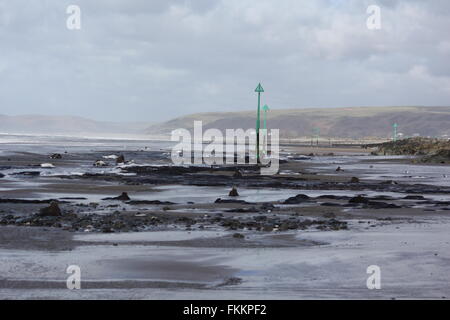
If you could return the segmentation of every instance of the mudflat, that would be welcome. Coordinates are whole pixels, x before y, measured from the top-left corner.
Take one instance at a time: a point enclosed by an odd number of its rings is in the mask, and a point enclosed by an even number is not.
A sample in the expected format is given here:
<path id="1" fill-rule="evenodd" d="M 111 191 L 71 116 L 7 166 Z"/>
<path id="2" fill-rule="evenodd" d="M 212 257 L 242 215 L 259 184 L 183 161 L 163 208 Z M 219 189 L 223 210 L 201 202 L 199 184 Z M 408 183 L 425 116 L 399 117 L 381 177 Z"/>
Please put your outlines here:
<path id="1" fill-rule="evenodd" d="M 15 150 L 14 146 L 2 145 L 0 155 L 0 253 L 0 298 L 284 298 L 288 299 L 323 298 L 441 298 L 450 296 L 450 277 L 445 270 L 449 255 L 450 170 L 449 166 L 417 164 L 412 157 L 390 156 L 370 156 L 370 150 L 356 147 L 317 147 L 288 144 L 281 147 L 279 174 L 263 177 L 256 165 L 192 166 L 172 166 L 168 145 L 145 149 L 146 141 L 124 147 L 103 147 L 81 148 L 55 144 L 49 147 Z M 368 290 L 366 286 L 368 265 L 380 265 L 386 285 L 380 290 Z M 82 289 L 75 292 L 66 288 L 66 267 L 77 264 L 82 270 Z M 117 164 L 114 156 L 124 155 L 125 163 Z M 228 195 L 234 186 L 237 196 Z M 53 167 L 42 167 L 41 163 L 51 163 Z M 62 157 L 50 158 L 57 151 Z"/>

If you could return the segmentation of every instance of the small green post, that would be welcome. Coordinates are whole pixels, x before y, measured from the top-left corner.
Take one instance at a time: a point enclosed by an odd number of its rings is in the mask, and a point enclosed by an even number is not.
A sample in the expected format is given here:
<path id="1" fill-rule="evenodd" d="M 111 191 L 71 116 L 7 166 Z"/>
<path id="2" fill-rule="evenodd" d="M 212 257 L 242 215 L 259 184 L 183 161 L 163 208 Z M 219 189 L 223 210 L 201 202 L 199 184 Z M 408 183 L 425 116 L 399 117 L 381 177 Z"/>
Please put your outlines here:
<path id="1" fill-rule="evenodd" d="M 267 113 L 269 110 L 269 108 L 266 103 L 263 107 L 263 122 L 264 136 L 265 142 L 263 142 L 263 148 L 262 152 L 265 156 L 266 154 L 266 148 L 265 148 L 268 142 L 267 139 L 268 139 L 267 134 Z"/>
<path id="2" fill-rule="evenodd" d="M 320 128 L 316 127 L 314 127 L 313 130 L 313 134 L 312 141 L 315 137 L 316 139 L 316 144 L 319 145 L 319 144 Z M 313 144 L 312 142 L 311 144 Z"/>
<path id="3" fill-rule="evenodd" d="M 398 136 L 397 131 L 398 125 L 399 124 L 395 123 L 393 125 L 393 141 L 396 142 L 397 140 L 397 134 Z"/>
<path id="4" fill-rule="evenodd" d="M 260 120 L 260 96 L 263 91 L 264 93 L 264 90 L 260 83 L 259 83 L 256 89 L 255 90 L 258 94 L 258 104 L 257 111 L 256 130 L 256 141 L 257 139 L 256 146 L 256 152 L 257 162 L 259 165 L 260 161 L 260 157 L 259 146 L 260 142 L 259 140 Z"/>
<path id="5" fill-rule="evenodd" d="M 267 105 L 266 103 L 263 107 L 264 116 L 263 123 L 263 129 L 267 129 L 267 112 L 270 110 L 268 106 Z"/>

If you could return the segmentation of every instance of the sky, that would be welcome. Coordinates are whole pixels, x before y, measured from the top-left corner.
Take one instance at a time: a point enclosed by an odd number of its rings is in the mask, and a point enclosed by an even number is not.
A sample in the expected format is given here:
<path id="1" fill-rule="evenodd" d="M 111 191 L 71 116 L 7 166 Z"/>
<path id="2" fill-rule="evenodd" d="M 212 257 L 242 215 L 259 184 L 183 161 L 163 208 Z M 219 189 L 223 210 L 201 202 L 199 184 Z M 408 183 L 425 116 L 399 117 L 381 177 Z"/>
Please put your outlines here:
<path id="1" fill-rule="evenodd" d="M 257 99 L 254 90 L 260 81 L 265 89 L 262 100 L 273 109 L 317 107 L 378 106 L 450 106 L 450 0 L 252 0 L 70 0 L 12 1 L 0 0 L 0 114 L 15 115 L 26 114 L 73 115 L 108 121 L 163 121 L 189 113 L 250 110 L 256 107 Z M 367 28 L 367 7 L 374 4 L 380 7 L 381 29 L 371 30 Z M 80 9 L 80 29 L 67 29 L 67 21 L 71 15 L 66 12 L 68 5 L 77 5 Z"/>

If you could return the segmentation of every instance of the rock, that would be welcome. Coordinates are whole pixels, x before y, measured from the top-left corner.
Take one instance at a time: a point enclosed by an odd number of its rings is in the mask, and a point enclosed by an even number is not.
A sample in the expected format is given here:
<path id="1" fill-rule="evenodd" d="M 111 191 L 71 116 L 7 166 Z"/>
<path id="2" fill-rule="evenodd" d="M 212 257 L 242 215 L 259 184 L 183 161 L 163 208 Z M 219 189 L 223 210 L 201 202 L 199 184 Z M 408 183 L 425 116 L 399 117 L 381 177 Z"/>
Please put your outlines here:
<path id="1" fill-rule="evenodd" d="M 236 170 L 233 175 L 234 178 L 242 178 L 243 176 L 240 170 Z"/>
<path id="2" fill-rule="evenodd" d="M 322 196 L 318 196 L 317 199 L 328 199 L 343 200 L 347 200 L 351 198 L 347 196 L 328 195 L 320 195 Z"/>
<path id="3" fill-rule="evenodd" d="M 107 166 L 107 163 L 101 160 L 97 160 L 93 165 L 96 167 L 103 167 Z"/>
<path id="4" fill-rule="evenodd" d="M 384 184 L 397 185 L 398 183 L 398 182 L 391 180 L 385 180 L 387 181 L 383 181 L 379 184 Z"/>
<path id="5" fill-rule="evenodd" d="M 350 183 L 359 183 L 360 181 L 360 179 L 356 177 L 352 177 L 349 182 Z"/>
<path id="6" fill-rule="evenodd" d="M 263 227 L 263 231 L 268 232 L 272 232 L 273 230 L 273 226 L 271 225 L 266 225 Z"/>
<path id="7" fill-rule="evenodd" d="M 446 162 L 450 162 L 450 141 L 446 140 L 420 137 L 415 137 L 413 138 L 403 139 L 379 144 L 374 146 L 378 147 L 377 154 L 392 155 L 425 155 L 422 159 L 423 162 L 432 162 L 437 163 Z"/>
<path id="8" fill-rule="evenodd" d="M 49 207 L 47 207 L 40 209 L 40 210 L 39 216 L 43 216 L 41 217 L 48 216 L 61 216 L 62 214 L 57 202 L 51 202 Z"/>
<path id="9" fill-rule="evenodd" d="M 49 158 L 54 159 L 62 159 L 62 155 L 58 153 L 55 153 L 49 156 L 51 157 Z"/>
<path id="10" fill-rule="evenodd" d="M 408 200 L 425 200 L 427 199 L 423 196 L 419 195 L 410 195 L 403 197 L 403 199 Z"/>
<path id="11" fill-rule="evenodd" d="M 3 178 L 5 175 L 1 173 L 0 174 L 0 178 Z"/>
<path id="12" fill-rule="evenodd" d="M 237 189 L 234 187 L 233 186 L 230 192 L 229 191 L 229 196 L 232 197 L 238 197 L 239 195 Z"/>
<path id="13" fill-rule="evenodd" d="M 237 277 L 232 277 L 230 278 L 226 278 L 224 282 L 217 285 L 218 287 L 222 286 L 237 285 L 241 284 L 242 283 L 242 279 Z"/>
<path id="14" fill-rule="evenodd" d="M 113 233 L 114 231 L 111 227 L 107 226 L 103 226 L 101 229 L 101 232 L 104 233 Z"/>
<path id="15" fill-rule="evenodd" d="M 125 160 L 124 155 L 119 155 L 116 160 L 116 164 L 121 164 L 125 163 Z"/>
<path id="16" fill-rule="evenodd" d="M 131 200 L 127 193 L 126 192 L 122 192 L 122 194 L 120 196 L 116 197 L 103 198 L 102 200 L 115 200 L 126 201 Z"/>
<path id="17" fill-rule="evenodd" d="M 269 203 L 263 203 L 260 207 L 261 210 L 272 210 L 276 207 L 273 204 Z"/>
<path id="18" fill-rule="evenodd" d="M 227 199 L 223 199 L 219 198 L 215 200 L 215 203 L 230 203 L 247 204 L 252 204 L 243 200 Z"/>
<path id="19" fill-rule="evenodd" d="M 286 204 L 298 204 L 309 200 L 310 198 L 309 196 L 302 194 L 300 194 L 289 198 L 282 203 Z"/>
<path id="20" fill-rule="evenodd" d="M 240 233 L 234 233 L 233 236 L 233 238 L 242 239 L 246 237 L 242 234 Z"/>
<path id="21" fill-rule="evenodd" d="M 26 176 L 35 177 L 40 176 L 41 171 L 23 171 L 19 172 L 9 174 L 11 175 L 13 175 Z"/>
<path id="22" fill-rule="evenodd" d="M 289 160 L 297 160 L 295 161 L 302 160 L 310 160 L 311 158 L 310 156 L 300 155 L 296 156 L 291 156 L 290 155 Z"/>
<path id="23" fill-rule="evenodd" d="M 430 155 L 426 156 L 422 158 L 422 162 L 431 163 L 438 163 L 443 164 L 450 163 L 450 149 L 446 149 L 442 150 L 439 150 L 436 152 Z"/>
<path id="24" fill-rule="evenodd" d="M 349 200 L 349 203 L 360 204 L 365 204 L 369 203 L 369 199 L 366 198 L 360 195 L 359 195 L 355 197 L 354 197 Z"/>

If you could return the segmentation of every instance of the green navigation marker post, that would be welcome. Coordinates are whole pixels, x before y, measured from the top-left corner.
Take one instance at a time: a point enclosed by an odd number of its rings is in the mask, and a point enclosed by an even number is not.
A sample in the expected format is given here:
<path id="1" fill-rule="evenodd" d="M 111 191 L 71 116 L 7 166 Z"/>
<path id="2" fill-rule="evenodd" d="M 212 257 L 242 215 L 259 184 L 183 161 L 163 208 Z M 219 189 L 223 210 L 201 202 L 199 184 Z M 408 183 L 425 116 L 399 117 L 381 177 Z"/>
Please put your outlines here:
<path id="1" fill-rule="evenodd" d="M 318 146 L 319 144 L 320 128 L 314 127 L 313 130 L 313 134 L 311 140 L 311 145 L 313 145 L 313 141 L 315 137 L 317 144 Z"/>
<path id="2" fill-rule="evenodd" d="M 397 131 L 398 125 L 399 124 L 395 123 L 393 125 L 393 141 L 396 142 L 397 140 Z"/>
<path id="3" fill-rule="evenodd" d="M 257 111 L 256 130 L 256 151 L 257 163 L 260 163 L 260 157 L 259 146 L 260 142 L 259 140 L 260 120 L 260 96 L 263 91 L 264 93 L 264 90 L 260 83 L 259 83 L 256 89 L 255 90 L 258 94 L 258 106 Z"/>
<path id="4" fill-rule="evenodd" d="M 265 142 L 264 140 L 263 145 L 263 151 L 262 151 L 265 156 L 266 154 L 266 148 L 265 148 L 268 142 L 267 131 L 267 113 L 269 110 L 269 108 L 266 103 L 263 107 L 264 116 L 263 119 L 263 130 Z"/>
<path id="5" fill-rule="evenodd" d="M 270 110 L 268 106 L 267 105 L 266 103 L 263 107 L 264 114 L 263 125 L 263 129 L 267 129 L 267 112 Z"/>

